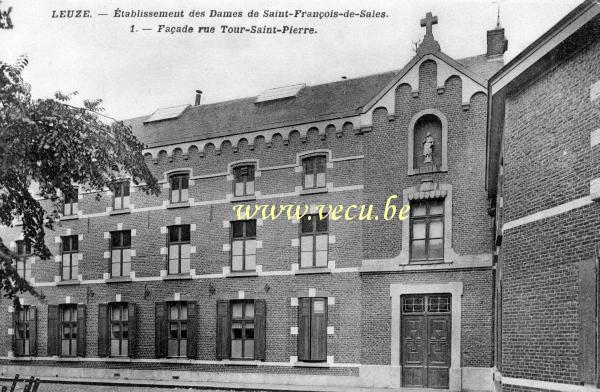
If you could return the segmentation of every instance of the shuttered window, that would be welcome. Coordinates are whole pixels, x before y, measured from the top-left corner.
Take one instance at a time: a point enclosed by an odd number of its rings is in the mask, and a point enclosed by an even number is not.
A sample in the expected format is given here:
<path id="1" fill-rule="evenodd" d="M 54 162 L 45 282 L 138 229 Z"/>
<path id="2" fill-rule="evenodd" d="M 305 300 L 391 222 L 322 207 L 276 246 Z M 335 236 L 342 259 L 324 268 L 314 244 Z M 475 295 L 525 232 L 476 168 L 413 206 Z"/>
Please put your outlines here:
<path id="1" fill-rule="evenodd" d="M 241 196 L 254 195 L 255 191 L 255 171 L 254 166 L 250 165 L 246 165 L 244 166 L 238 166 L 233 169 L 234 179 L 234 187 L 233 191 L 235 196 Z"/>
<path id="2" fill-rule="evenodd" d="M 78 188 L 74 187 L 64 192 L 64 197 L 63 216 L 77 215 L 78 195 Z"/>
<path id="3" fill-rule="evenodd" d="M 61 277 L 63 281 L 69 280 L 73 280 L 77 279 L 78 273 L 78 237 L 79 236 L 75 235 L 70 236 L 62 236 L 62 247 L 61 254 L 62 252 L 61 273 Z"/>
<path id="4" fill-rule="evenodd" d="M 130 186 L 129 181 L 121 181 L 114 185 L 114 189 L 113 204 L 114 210 L 128 209 L 130 205 Z"/>
<path id="5" fill-rule="evenodd" d="M 599 340 L 598 333 L 598 312 L 600 304 L 598 300 L 600 289 L 598 284 L 599 274 L 598 258 L 594 258 L 585 260 L 579 262 L 579 296 L 578 301 L 580 318 L 579 331 L 579 378 L 582 383 L 586 383 L 595 384 L 600 382 L 598 375 L 598 357 L 600 354 L 598 351 Z"/>
<path id="6" fill-rule="evenodd" d="M 188 201 L 189 175 L 187 174 L 177 174 L 169 177 L 170 189 L 170 199 L 171 203 L 179 203 Z"/>
<path id="7" fill-rule="evenodd" d="M 423 262 L 443 260 L 444 256 L 443 244 L 444 232 L 444 200 L 439 199 L 435 200 L 428 200 L 411 203 L 410 214 L 410 260 L 416 262 Z"/>
<path id="8" fill-rule="evenodd" d="M 131 269 L 131 230 L 125 230 L 123 231 L 119 231 L 111 232 L 111 277 L 129 276 Z"/>
<path id="9" fill-rule="evenodd" d="M 187 303 L 183 302 L 171 302 L 169 305 L 169 325 L 168 348 L 168 357 L 179 357 L 186 356 L 187 350 L 187 321 L 188 317 L 187 310 Z"/>
<path id="10" fill-rule="evenodd" d="M 303 184 L 305 189 L 324 188 L 326 185 L 326 156 L 311 156 L 313 157 L 304 158 L 302 162 L 303 162 L 303 172 L 304 170 Z"/>
<path id="11" fill-rule="evenodd" d="M 198 307 L 196 302 L 192 301 L 172 301 L 156 303 L 155 318 L 155 326 L 156 330 L 155 341 L 155 354 L 157 358 L 174 357 L 178 357 L 197 358 L 198 334 Z"/>
<path id="12" fill-rule="evenodd" d="M 13 313 L 14 339 L 14 345 L 13 349 L 16 356 L 31 356 L 36 355 L 35 350 L 36 345 L 37 313 L 35 306 L 24 305 Z"/>
<path id="13" fill-rule="evenodd" d="M 265 347 L 266 327 L 266 304 L 264 300 L 257 299 L 255 300 L 233 301 L 221 300 L 217 302 L 217 339 L 216 343 L 217 353 L 217 359 L 254 359 L 264 361 L 266 357 Z"/>
<path id="14" fill-rule="evenodd" d="M 245 221 L 235 221 L 231 223 L 231 230 L 232 234 L 231 243 L 231 271 L 252 271 L 256 269 L 256 220 L 247 220 Z"/>
<path id="15" fill-rule="evenodd" d="M 135 304 L 124 302 L 115 302 L 111 303 L 98 305 L 98 355 L 101 357 L 124 357 L 126 356 L 133 357 L 134 350 L 136 342 L 136 319 Z"/>
<path id="16" fill-rule="evenodd" d="M 299 298 L 298 319 L 298 360 L 318 362 L 327 360 L 327 298 Z"/>
<path id="17" fill-rule="evenodd" d="M 168 260 L 169 258 L 168 271 L 169 274 L 182 274 L 190 272 L 190 225 L 180 225 L 178 226 L 173 226 L 169 227 L 168 246 Z"/>
<path id="18" fill-rule="evenodd" d="M 319 214 L 305 215 L 301 220 L 300 231 L 300 268 L 323 267 L 327 267 L 328 263 L 328 218 L 324 217 L 320 219 Z"/>
<path id="19" fill-rule="evenodd" d="M 77 356 L 77 338 L 78 334 L 77 315 L 77 305 L 62 305 L 60 308 L 60 316 L 61 350 L 60 352 L 61 356 L 72 357 Z"/>

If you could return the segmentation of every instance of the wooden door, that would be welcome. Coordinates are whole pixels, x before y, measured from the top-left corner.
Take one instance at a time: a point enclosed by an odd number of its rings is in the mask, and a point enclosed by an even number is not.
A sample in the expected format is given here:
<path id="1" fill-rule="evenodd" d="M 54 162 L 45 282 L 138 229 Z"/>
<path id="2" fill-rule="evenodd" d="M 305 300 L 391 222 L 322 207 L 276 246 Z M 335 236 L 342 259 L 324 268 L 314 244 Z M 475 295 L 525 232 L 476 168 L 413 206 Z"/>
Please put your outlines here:
<path id="1" fill-rule="evenodd" d="M 450 306 L 451 302 L 450 295 L 445 294 L 441 295 L 417 295 L 403 296 L 401 303 L 401 348 L 402 386 L 408 387 L 448 388 L 450 360 L 450 333 L 451 321 Z"/>

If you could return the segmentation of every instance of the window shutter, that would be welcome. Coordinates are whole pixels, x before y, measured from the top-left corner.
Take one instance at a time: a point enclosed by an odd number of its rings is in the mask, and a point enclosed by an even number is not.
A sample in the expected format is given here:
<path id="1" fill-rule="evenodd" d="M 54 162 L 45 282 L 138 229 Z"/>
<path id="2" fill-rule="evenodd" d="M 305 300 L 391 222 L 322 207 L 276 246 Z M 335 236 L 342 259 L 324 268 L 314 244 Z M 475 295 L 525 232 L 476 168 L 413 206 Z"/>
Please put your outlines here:
<path id="1" fill-rule="evenodd" d="M 254 301 L 254 314 L 255 336 L 255 359 L 263 361 L 266 359 L 266 303 L 264 299 L 259 299 Z"/>
<path id="2" fill-rule="evenodd" d="M 230 338 L 229 315 L 229 301 L 225 300 L 219 300 L 217 303 L 217 317 L 216 350 L 216 356 L 218 360 L 227 359 L 230 357 Z"/>
<path id="3" fill-rule="evenodd" d="M 48 305 L 48 324 L 47 347 L 47 352 L 48 356 L 58 356 L 59 352 L 58 350 L 59 346 L 59 336 L 58 332 L 59 326 L 58 327 L 59 317 L 59 305 Z"/>
<path id="4" fill-rule="evenodd" d="M 198 343 L 198 307 L 197 302 L 188 301 L 187 306 L 187 315 L 188 319 L 187 324 L 187 358 L 197 359 Z"/>
<path id="5" fill-rule="evenodd" d="M 597 306 L 596 299 L 597 291 L 596 282 L 597 278 L 596 259 L 590 259 L 579 262 L 579 312 L 580 316 L 579 339 L 579 377 L 581 382 L 588 383 L 595 383 L 595 368 L 596 346 L 597 339 L 596 334 L 596 324 Z"/>
<path id="6" fill-rule="evenodd" d="M 16 343 L 17 329 L 18 311 L 18 307 L 15 306 L 12 315 L 12 324 L 13 332 L 11 344 L 12 349 L 13 353 L 17 356 L 22 355 L 21 351 L 17 345 Z"/>
<path id="7" fill-rule="evenodd" d="M 30 356 L 37 356 L 37 309 L 34 305 L 29 307 L 30 323 Z"/>
<path id="8" fill-rule="evenodd" d="M 98 357 L 108 357 L 110 354 L 110 341 L 109 308 L 108 304 L 104 303 L 98 305 Z"/>
<path id="9" fill-rule="evenodd" d="M 167 357 L 167 302 L 157 302 L 155 305 L 155 358 L 163 358 Z"/>
<path id="10" fill-rule="evenodd" d="M 128 332 L 129 336 L 128 341 L 128 357 L 133 358 L 135 354 L 135 350 L 137 346 L 137 324 L 136 313 L 135 309 L 136 307 L 134 303 L 128 303 Z"/>
<path id="11" fill-rule="evenodd" d="M 77 357 L 85 357 L 86 349 L 86 304 L 78 304 L 77 307 Z"/>
<path id="12" fill-rule="evenodd" d="M 311 360 L 316 361 L 326 361 L 327 349 L 327 299 L 321 299 L 313 300 L 313 308 L 311 324 Z M 314 303 L 317 302 L 323 303 L 323 313 L 318 313 L 314 312 Z"/>
<path id="13" fill-rule="evenodd" d="M 297 355 L 299 361 L 310 361 L 310 329 L 311 298 L 299 298 L 298 317 L 298 342 Z"/>

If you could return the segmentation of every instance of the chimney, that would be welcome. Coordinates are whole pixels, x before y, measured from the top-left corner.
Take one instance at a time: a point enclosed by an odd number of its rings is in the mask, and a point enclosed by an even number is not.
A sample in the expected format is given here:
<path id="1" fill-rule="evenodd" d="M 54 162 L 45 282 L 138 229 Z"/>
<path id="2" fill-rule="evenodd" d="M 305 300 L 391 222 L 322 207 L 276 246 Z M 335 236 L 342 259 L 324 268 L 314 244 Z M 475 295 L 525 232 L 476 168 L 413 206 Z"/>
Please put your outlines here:
<path id="1" fill-rule="evenodd" d="M 508 42 L 504 35 L 505 30 L 498 24 L 495 29 L 487 31 L 487 51 L 486 58 L 491 59 L 503 58 L 504 53 L 508 50 Z"/>
<path id="2" fill-rule="evenodd" d="M 201 101 L 202 91 L 200 90 L 196 90 L 195 102 L 194 106 L 200 106 Z"/>

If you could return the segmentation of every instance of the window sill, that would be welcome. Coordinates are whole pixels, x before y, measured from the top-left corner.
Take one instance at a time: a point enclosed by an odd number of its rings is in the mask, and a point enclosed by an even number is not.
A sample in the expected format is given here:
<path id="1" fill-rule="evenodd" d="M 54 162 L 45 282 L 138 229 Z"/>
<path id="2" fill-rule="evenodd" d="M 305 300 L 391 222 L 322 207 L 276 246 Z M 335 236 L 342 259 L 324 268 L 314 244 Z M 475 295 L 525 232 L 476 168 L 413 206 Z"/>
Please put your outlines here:
<path id="1" fill-rule="evenodd" d="M 227 366 L 258 366 L 258 361 L 253 359 L 231 359 L 229 360 L 222 360 L 222 363 Z"/>
<path id="2" fill-rule="evenodd" d="M 112 283 L 128 283 L 132 282 L 132 281 L 131 277 L 126 276 L 123 276 L 119 277 L 112 277 L 108 279 L 105 280 L 105 283 L 109 284 Z"/>
<path id="3" fill-rule="evenodd" d="M 190 207 L 190 205 L 189 201 L 187 201 L 183 202 L 173 203 L 169 202 L 169 204 L 165 207 L 168 209 L 186 208 Z"/>
<path id="4" fill-rule="evenodd" d="M 65 281 L 60 281 L 56 282 L 56 285 L 59 286 L 79 285 L 81 284 L 81 281 L 77 280 L 67 280 Z"/>
<path id="5" fill-rule="evenodd" d="M 229 278 L 248 277 L 258 277 L 258 272 L 254 270 L 255 271 L 233 271 L 226 274 L 226 277 Z"/>
<path id="6" fill-rule="evenodd" d="M 326 361 L 318 362 L 312 362 L 298 361 L 291 364 L 295 367 L 317 368 L 328 368 L 331 366 Z"/>
<path id="7" fill-rule="evenodd" d="M 300 268 L 293 273 L 296 275 L 317 274 L 329 274 L 331 273 L 331 269 L 327 267 L 312 267 L 310 268 Z"/>
<path id="8" fill-rule="evenodd" d="M 107 357 L 105 358 L 104 358 L 106 362 L 115 362 L 124 363 L 128 363 L 132 362 L 131 358 L 127 357 Z"/>
<path id="9" fill-rule="evenodd" d="M 33 357 L 31 356 L 16 356 L 12 358 L 10 358 L 10 360 L 15 361 L 29 362 L 33 360 Z"/>
<path id="10" fill-rule="evenodd" d="M 78 215 L 65 215 L 67 216 L 62 216 L 60 219 L 60 221 L 76 220 L 80 218 L 79 217 Z"/>
<path id="11" fill-rule="evenodd" d="M 441 258 L 443 259 L 427 260 L 409 260 L 409 265 L 426 265 L 439 264 L 443 264 L 445 263 L 445 259 Z"/>
<path id="12" fill-rule="evenodd" d="M 114 210 L 110 211 L 109 215 L 116 215 L 129 214 L 131 213 L 131 209 L 129 208 L 125 208 L 127 209 L 122 209 Z"/>
<path id="13" fill-rule="evenodd" d="M 328 193 L 328 189 L 325 187 L 321 188 L 302 189 L 300 192 L 300 195 L 308 195 L 315 194 Z"/>
<path id="14" fill-rule="evenodd" d="M 192 278 L 192 276 L 188 273 L 186 274 L 173 274 L 165 276 L 161 279 L 166 280 L 191 280 Z"/>
<path id="15" fill-rule="evenodd" d="M 435 173 L 448 172 L 447 168 L 443 167 L 438 167 L 440 168 L 425 168 L 413 169 L 409 169 L 408 174 L 409 175 L 415 175 L 424 174 Z"/>
<path id="16" fill-rule="evenodd" d="M 243 196 L 233 196 L 231 200 L 232 203 L 238 202 L 255 201 L 256 201 L 256 195 L 247 195 Z"/>
<path id="17" fill-rule="evenodd" d="M 79 357 L 67 357 L 57 356 L 56 358 L 55 356 L 55 361 L 60 362 L 78 362 L 82 359 Z"/>

